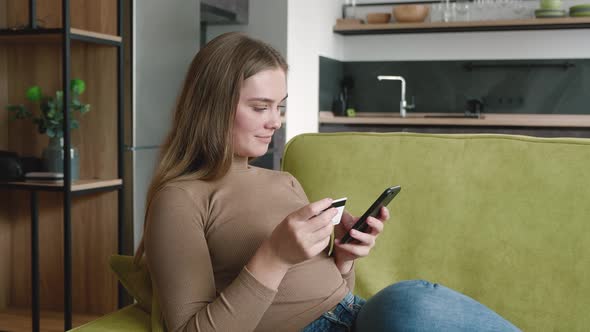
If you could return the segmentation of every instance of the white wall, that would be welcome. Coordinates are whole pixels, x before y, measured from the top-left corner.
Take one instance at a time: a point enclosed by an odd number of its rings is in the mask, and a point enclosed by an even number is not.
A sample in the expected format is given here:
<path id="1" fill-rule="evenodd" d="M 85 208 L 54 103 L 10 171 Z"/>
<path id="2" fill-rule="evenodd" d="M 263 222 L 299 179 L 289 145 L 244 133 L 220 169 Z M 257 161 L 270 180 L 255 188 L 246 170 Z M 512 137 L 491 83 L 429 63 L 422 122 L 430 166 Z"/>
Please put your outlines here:
<path id="1" fill-rule="evenodd" d="M 561 58 L 590 58 L 590 29 L 578 30 L 553 30 L 453 33 L 409 34 L 351 36 L 344 37 L 344 61 L 388 61 L 411 60 L 458 60 L 467 59 L 474 60 L 497 59 L 538 59 Z"/>
<path id="2" fill-rule="evenodd" d="M 287 0 L 249 0 L 249 17 L 247 25 L 211 25 L 207 26 L 207 41 L 211 40 L 215 37 L 226 32 L 237 31 L 245 32 L 250 36 L 263 40 L 278 50 L 285 58 L 287 54 Z"/>
<path id="3" fill-rule="evenodd" d="M 335 59 L 343 59 L 342 36 L 333 33 L 332 28 L 337 18 L 341 17 L 341 10 L 342 0 L 288 0 L 288 8 L 287 59 L 290 66 L 288 81 L 289 97 L 286 118 L 287 125 L 286 136 L 287 140 L 298 134 L 318 131 L 319 93 L 319 56 L 324 56 Z"/>

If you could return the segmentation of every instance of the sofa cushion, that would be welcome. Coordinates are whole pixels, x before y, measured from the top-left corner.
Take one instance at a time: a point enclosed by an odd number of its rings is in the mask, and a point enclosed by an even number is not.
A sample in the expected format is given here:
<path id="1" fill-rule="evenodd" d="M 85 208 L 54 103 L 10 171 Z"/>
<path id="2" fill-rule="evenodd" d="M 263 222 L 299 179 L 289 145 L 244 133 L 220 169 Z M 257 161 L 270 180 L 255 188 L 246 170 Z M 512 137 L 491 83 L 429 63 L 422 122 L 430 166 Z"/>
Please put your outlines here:
<path id="1" fill-rule="evenodd" d="M 144 310 L 146 313 L 150 313 L 152 308 L 152 291 L 151 280 L 147 266 L 143 261 L 139 265 L 133 264 L 133 256 L 117 255 L 112 255 L 109 261 L 111 268 L 123 286 L 136 301 L 140 308 Z"/>
<path id="2" fill-rule="evenodd" d="M 326 197 L 348 197 L 347 208 L 353 215 L 361 215 L 387 185 L 402 185 L 402 191 L 389 205 L 391 217 L 371 254 L 356 263 L 356 293 L 367 298 L 389 284 L 407 279 L 425 279 L 443 284 L 475 298 L 526 331 L 585 331 L 590 325 L 590 282 L 590 240 L 590 139 L 542 138 L 501 135 L 438 135 L 403 133 L 336 133 L 332 134 L 303 134 L 292 139 L 285 148 L 282 167 L 299 180 L 311 201 Z"/>

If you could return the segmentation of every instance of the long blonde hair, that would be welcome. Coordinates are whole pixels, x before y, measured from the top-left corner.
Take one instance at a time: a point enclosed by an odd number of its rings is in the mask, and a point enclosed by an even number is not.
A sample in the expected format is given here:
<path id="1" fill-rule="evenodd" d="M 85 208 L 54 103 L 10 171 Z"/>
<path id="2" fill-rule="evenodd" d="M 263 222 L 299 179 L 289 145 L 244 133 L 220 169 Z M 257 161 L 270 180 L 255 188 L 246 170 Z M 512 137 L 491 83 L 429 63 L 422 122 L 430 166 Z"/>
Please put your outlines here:
<path id="1" fill-rule="evenodd" d="M 176 102 L 172 126 L 162 146 L 158 163 L 147 194 L 144 230 L 148 227 L 148 214 L 151 203 L 156 193 L 171 181 L 192 179 L 211 180 L 223 177 L 229 171 L 233 157 L 232 137 L 233 123 L 240 94 L 240 90 L 244 80 L 266 69 L 281 68 L 286 72 L 288 67 L 286 62 L 279 52 L 264 42 L 249 37 L 242 33 L 230 32 L 219 36 L 207 43 L 195 56 L 186 75 L 181 92 Z M 144 252 L 143 236 L 133 260 L 138 264 Z"/>

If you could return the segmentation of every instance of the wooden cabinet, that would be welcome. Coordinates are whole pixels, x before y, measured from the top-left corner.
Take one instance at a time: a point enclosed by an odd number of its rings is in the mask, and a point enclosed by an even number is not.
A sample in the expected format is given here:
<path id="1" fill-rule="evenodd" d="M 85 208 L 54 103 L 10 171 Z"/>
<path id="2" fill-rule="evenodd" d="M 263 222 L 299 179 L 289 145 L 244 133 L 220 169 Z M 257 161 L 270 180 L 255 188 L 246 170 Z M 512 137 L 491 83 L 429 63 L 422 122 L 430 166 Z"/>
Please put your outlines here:
<path id="1" fill-rule="evenodd" d="M 66 329 L 70 327 L 68 310 L 82 314 L 87 320 L 118 308 L 117 280 L 107 265 L 109 256 L 119 251 L 122 216 L 122 158 L 123 70 L 121 26 L 122 0 L 46 0 L 42 1 L 0 1 L 0 145 L 0 149 L 16 152 L 21 156 L 39 156 L 48 142 L 47 136 L 39 134 L 30 121 L 10 121 L 4 108 L 8 104 L 25 103 L 25 91 L 30 86 L 38 84 L 47 95 L 61 89 L 74 77 L 86 81 L 86 90 L 80 99 L 91 106 L 91 112 L 78 117 L 81 127 L 70 132 L 71 145 L 79 149 L 80 156 L 80 181 L 51 186 L 22 183 L 0 183 L 0 330 L 11 330 L 11 320 L 31 308 L 32 327 L 35 331 L 35 306 L 39 306 L 42 312 L 65 312 L 63 325 Z M 35 291 L 34 272 L 35 268 L 32 221 L 38 212 L 38 257 L 39 287 Z M 64 13 L 69 12 L 69 19 L 64 21 Z M 84 320 L 73 320 L 79 325 Z M 30 13 L 37 19 L 30 20 Z"/>

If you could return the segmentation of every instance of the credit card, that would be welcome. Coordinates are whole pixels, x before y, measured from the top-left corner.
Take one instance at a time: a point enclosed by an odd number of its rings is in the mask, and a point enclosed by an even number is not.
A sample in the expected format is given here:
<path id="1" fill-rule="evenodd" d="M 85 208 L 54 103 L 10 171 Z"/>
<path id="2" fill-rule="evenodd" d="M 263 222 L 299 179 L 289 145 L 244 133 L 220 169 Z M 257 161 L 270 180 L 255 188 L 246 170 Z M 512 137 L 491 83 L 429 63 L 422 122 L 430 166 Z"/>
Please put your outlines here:
<path id="1" fill-rule="evenodd" d="M 331 204 L 330 208 L 336 208 L 338 212 L 332 219 L 332 223 L 335 225 L 339 224 L 343 214 L 345 208 L 345 204 L 347 200 L 347 196 L 333 201 L 332 206 Z"/>

